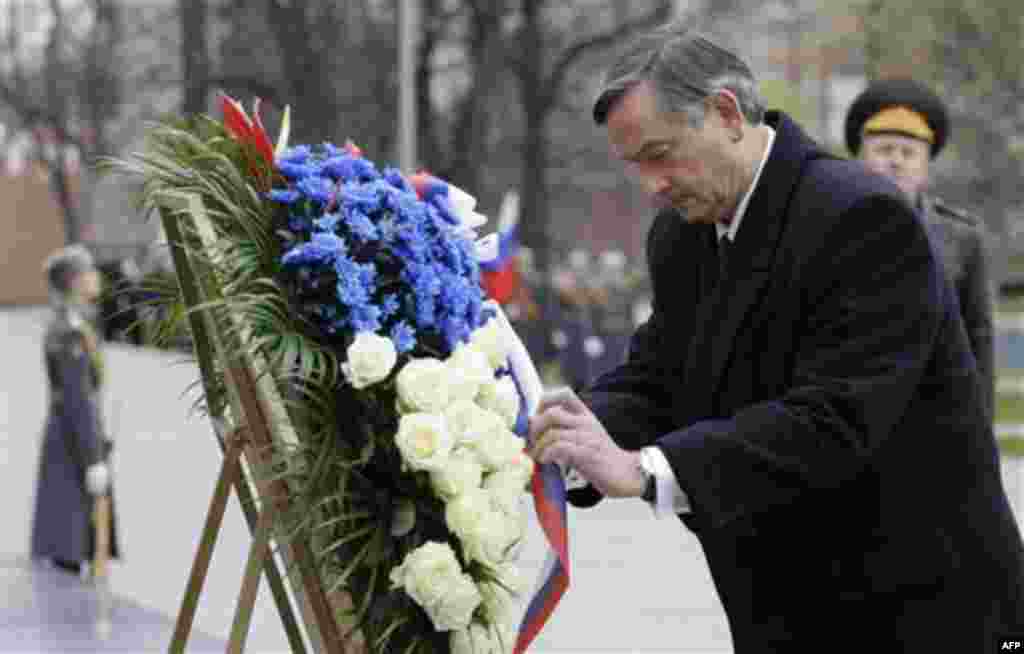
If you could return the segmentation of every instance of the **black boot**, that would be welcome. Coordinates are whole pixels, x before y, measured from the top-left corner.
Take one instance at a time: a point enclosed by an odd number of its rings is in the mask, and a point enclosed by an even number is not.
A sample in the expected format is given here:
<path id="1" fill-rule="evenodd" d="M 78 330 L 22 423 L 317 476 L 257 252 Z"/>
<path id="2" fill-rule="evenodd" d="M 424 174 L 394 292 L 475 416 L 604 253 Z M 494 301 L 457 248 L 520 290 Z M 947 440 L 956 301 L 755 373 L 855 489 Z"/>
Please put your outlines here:
<path id="1" fill-rule="evenodd" d="M 62 570 L 76 575 L 76 576 L 81 574 L 81 563 L 76 561 L 73 562 L 55 558 L 53 561 L 55 567 Z"/>

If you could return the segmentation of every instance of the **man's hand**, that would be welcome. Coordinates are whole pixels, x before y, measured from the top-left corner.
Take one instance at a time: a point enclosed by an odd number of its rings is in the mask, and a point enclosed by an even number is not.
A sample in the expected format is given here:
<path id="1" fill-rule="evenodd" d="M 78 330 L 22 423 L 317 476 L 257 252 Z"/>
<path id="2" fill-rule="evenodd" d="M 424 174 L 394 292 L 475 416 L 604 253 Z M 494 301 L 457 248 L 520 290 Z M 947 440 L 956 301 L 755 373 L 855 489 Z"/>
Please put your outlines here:
<path id="1" fill-rule="evenodd" d="M 536 413 L 530 421 L 530 455 L 539 463 L 556 463 L 573 468 L 601 493 L 608 497 L 638 497 L 642 495 L 645 481 L 639 466 L 639 452 L 627 451 L 616 445 L 598 419 L 569 388 L 545 394 Z"/>

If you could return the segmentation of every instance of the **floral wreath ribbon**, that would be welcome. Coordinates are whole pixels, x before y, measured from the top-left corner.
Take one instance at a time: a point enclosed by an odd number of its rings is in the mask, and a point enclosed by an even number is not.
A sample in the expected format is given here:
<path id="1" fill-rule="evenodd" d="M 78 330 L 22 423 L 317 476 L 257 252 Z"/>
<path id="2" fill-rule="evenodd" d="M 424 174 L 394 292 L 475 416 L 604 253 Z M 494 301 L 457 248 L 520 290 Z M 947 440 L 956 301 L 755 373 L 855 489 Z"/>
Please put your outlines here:
<path id="1" fill-rule="evenodd" d="M 570 566 L 568 553 L 567 498 L 566 480 L 560 467 L 553 463 L 538 465 L 531 483 L 531 489 L 538 520 L 548 543 L 546 559 L 540 575 L 538 587 L 528 605 L 520 626 L 514 652 L 518 654 L 525 651 L 549 619 L 568 587 Z M 511 375 L 520 392 L 520 411 L 515 431 L 526 439 L 528 431 L 528 420 L 536 411 L 543 393 L 543 384 L 527 350 L 497 303 L 488 302 L 505 334 L 509 348 L 508 362 Z"/>

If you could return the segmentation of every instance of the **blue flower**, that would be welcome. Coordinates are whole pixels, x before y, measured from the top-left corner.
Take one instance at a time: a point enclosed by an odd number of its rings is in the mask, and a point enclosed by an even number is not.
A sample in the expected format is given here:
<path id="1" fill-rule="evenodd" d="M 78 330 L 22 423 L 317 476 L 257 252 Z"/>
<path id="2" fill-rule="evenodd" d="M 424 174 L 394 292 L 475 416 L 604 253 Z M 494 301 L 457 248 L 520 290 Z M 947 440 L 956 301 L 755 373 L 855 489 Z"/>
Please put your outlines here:
<path id="1" fill-rule="evenodd" d="M 404 177 L 398 169 L 391 167 L 386 167 L 383 172 L 382 175 L 385 180 L 394 187 L 402 191 L 409 193 L 414 193 L 414 189 Z"/>
<path id="2" fill-rule="evenodd" d="M 387 293 L 382 299 L 380 304 L 382 312 L 382 316 L 385 318 L 389 318 L 397 314 L 400 308 L 400 303 L 397 294 L 393 293 Z"/>
<path id="3" fill-rule="evenodd" d="M 354 181 L 365 182 L 377 179 L 381 176 L 372 162 L 364 158 L 351 155 L 343 151 L 339 151 L 329 155 L 322 165 L 323 173 L 336 181 L 349 182 Z"/>
<path id="4" fill-rule="evenodd" d="M 361 180 L 366 181 L 378 178 L 380 175 L 374 163 L 362 157 L 356 157 L 356 167 L 357 175 Z"/>
<path id="5" fill-rule="evenodd" d="M 402 224 L 416 224 L 421 225 L 426 224 L 429 220 L 428 205 L 417 199 L 414 194 L 408 194 L 402 193 L 395 198 L 396 202 L 392 209 L 397 223 Z"/>
<path id="6" fill-rule="evenodd" d="M 442 220 L 445 224 L 453 226 L 459 224 L 459 220 L 455 214 L 448 199 L 447 195 L 443 195 L 437 194 L 429 202 L 430 207 L 434 210 L 434 214 Z"/>
<path id="7" fill-rule="evenodd" d="M 454 350 L 458 344 L 469 340 L 470 332 L 469 326 L 457 316 L 447 316 L 444 321 L 442 330 L 444 338 L 450 350 Z"/>
<path id="8" fill-rule="evenodd" d="M 277 167 L 284 177 L 292 181 L 302 180 L 311 177 L 318 177 L 321 173 L 321 168 L 319 164 L 295 161 L 278 161 Z"/>
<path id="9" fill-rule="evenodd" d="M 347 251 L 344 241 L 335 235 L 327 233 L 315 233 L 311 241 L 299 244 L 295 246 L 283 255 L 282 263 L 284 266 L 333 263 L 340 258 L 344 258 Z"/>
<path id="10" fill-rule="evenodd" d="M 439 304 L 445 313 L 453 315 L 464 315 L 469 305 L 472 290 L 466 280 L 457 275 L 451 274 L 438 275 L 441 279 L 439 298 Z"/>
<path id="11" fill-rule="evenodd" d="M 327 213 L 313 221 L 316 230 L 324 232 L 335 232 L 338 223 L 341 221 L 342 217 L 339 213 L 334 212 L 330 213 Z"/>
<path id="12" fill-rule="evenodd" d="M 346 154 L 345 150 L 329 142 L 325 142 L 321 144 L 320 149 L 323 152 L 324 156 L 328 158 L 344 154 Z"/>
<path id="13" fill-rule="evenodd" d="M 368 303 L 375 289 L 376 275 L 376 267 L 372 264 L 360 264 L 345 256 L 344 256 L 334 259 L 334 266 L 338 280 L 336 289 L 338 299 L 344 304 L 351 308 L 357 307 Z"/>
<path id="14" fill-rule="evenodd" d="M 348 217 L 346 224 L 353 236 L 364 243 L 377 240 L 379 237 L 378 229 L 367 215 L 357 210 L 352 210 L 348 212 Z"/>
<path id="15" fill-rule="evenodd" d="M 354 182 L 349 182 L 342 187 L 340 193 L 340 199 L 342 206 L 347 214 L 357 211 L 367 215 L 372 215 L 380 209 L 380 198 L 373 186 L 369 184 L 361 184 Z"/>
<path id="16" fill-rule="evenodd" d="M 381 326 L 380 322 L 381 310 L 377 307 L 370 304 L 361 304 L 351 308 L 351 312 L 349 318 L 349 322 L 356 332 L 366 331 L 375 332 L 379 330 Z"/>
<path id="17" fill-rule="evenodd" d="M 403 280 L 410 286 L 414 296 L 415 323 L 421 328 L 433 327 L 436 323 L 437 303 L 437 297 L 441 290 L 441 282 L 433 267 L 427 264 L 408 263 L 402 273 Z"/>
<path id="18" fill-rule="evenodd" d="M 286 149 L 277 159 L 279 163 L 283 161 L 294 163 L 304 163 L 312 154 L 312 148 L 307 145 L 298 145 Z"/>
<path id="19" fill-rule="evenodd" d="M 323 205 L 329 204 L 334 196 L 334 186 L 329 180 L 319 177 L 307 177 L 297 182 L 296 188 L 307 198 Z"/>
<path id="20" fill-rule="evenodd" d="M 300 193 L 292 189 L 273 189 L 267 194 L 270 200 L 286 204 L 291 204 L 297 202 L 301 197 Z"/>
<path id="21" fill-rule="evenodd" d="M 396 349 L 400 353 L 404 353 L 413 349 L 416 344 L 415 331 L 406 321 L 402 321 L 393 326 L 390 337 Z"/>
<path id="22" fill-rule="evenodd" d="M 358 181 L 360 176 L 361 167 L 359 163 L 359 158 L 346 154 L 343 153 L 331 156 L 323 162 L 323 173 L 332 179 L 343 182 Z"/>

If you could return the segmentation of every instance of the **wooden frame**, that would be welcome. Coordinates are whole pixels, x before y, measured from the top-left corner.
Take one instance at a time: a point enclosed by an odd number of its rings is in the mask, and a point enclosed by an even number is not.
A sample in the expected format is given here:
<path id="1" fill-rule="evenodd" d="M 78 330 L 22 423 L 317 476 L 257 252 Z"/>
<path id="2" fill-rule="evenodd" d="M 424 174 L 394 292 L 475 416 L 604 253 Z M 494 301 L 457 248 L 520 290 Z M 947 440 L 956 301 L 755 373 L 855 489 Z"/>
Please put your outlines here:
<path id="1" fill-rule="evenodd" d="M 232 490 L 237 495 L 253 537 L 241 586 L 227 649 L 229 653 L 243 652 L 261 575 L 265 572 L 292 651 L 304 654 L 308 651 L 285 584 L 286 579 L 294 596 L 305 631 L 315 652 L 327 654 L 351 654 L 361 649 L 353 639 L 341 633 L 334 607 L 322 587 L 309 543 L 299 534 L 289 542 L 275 544 L 284 565 L 280 565 L 271 554 L 274 520 L 289 491 L 283 480 L 263 481 L 254 478 L 252 471 L 260 469 L 264 454 L 274 443 L 291 442 L 296 438 L 274 383 L 269 376 L 259 374 L 265 362 L 241 357 L 230 349 L 230 334 L 244 328 L 237 316 L 227 316 L 227 324 L 219 324 L 208 303 L 219 299 L 220 289 L 203 286 L 202 262 L 188 252 L 179 220 L 190 219 L 190 233 L 196 233 L 205 249 L 213 244 L 215 236 L 198 196 L 165 197 L 160 212 L 186 309 L 205 391 L 210 391 L 216 358 L 225 374 L 230 415 L 217 414 L 210 408 L 215 436 L 224 456 L 168 651 L 172 654 L 183 654 L 228 500 Z"/>

